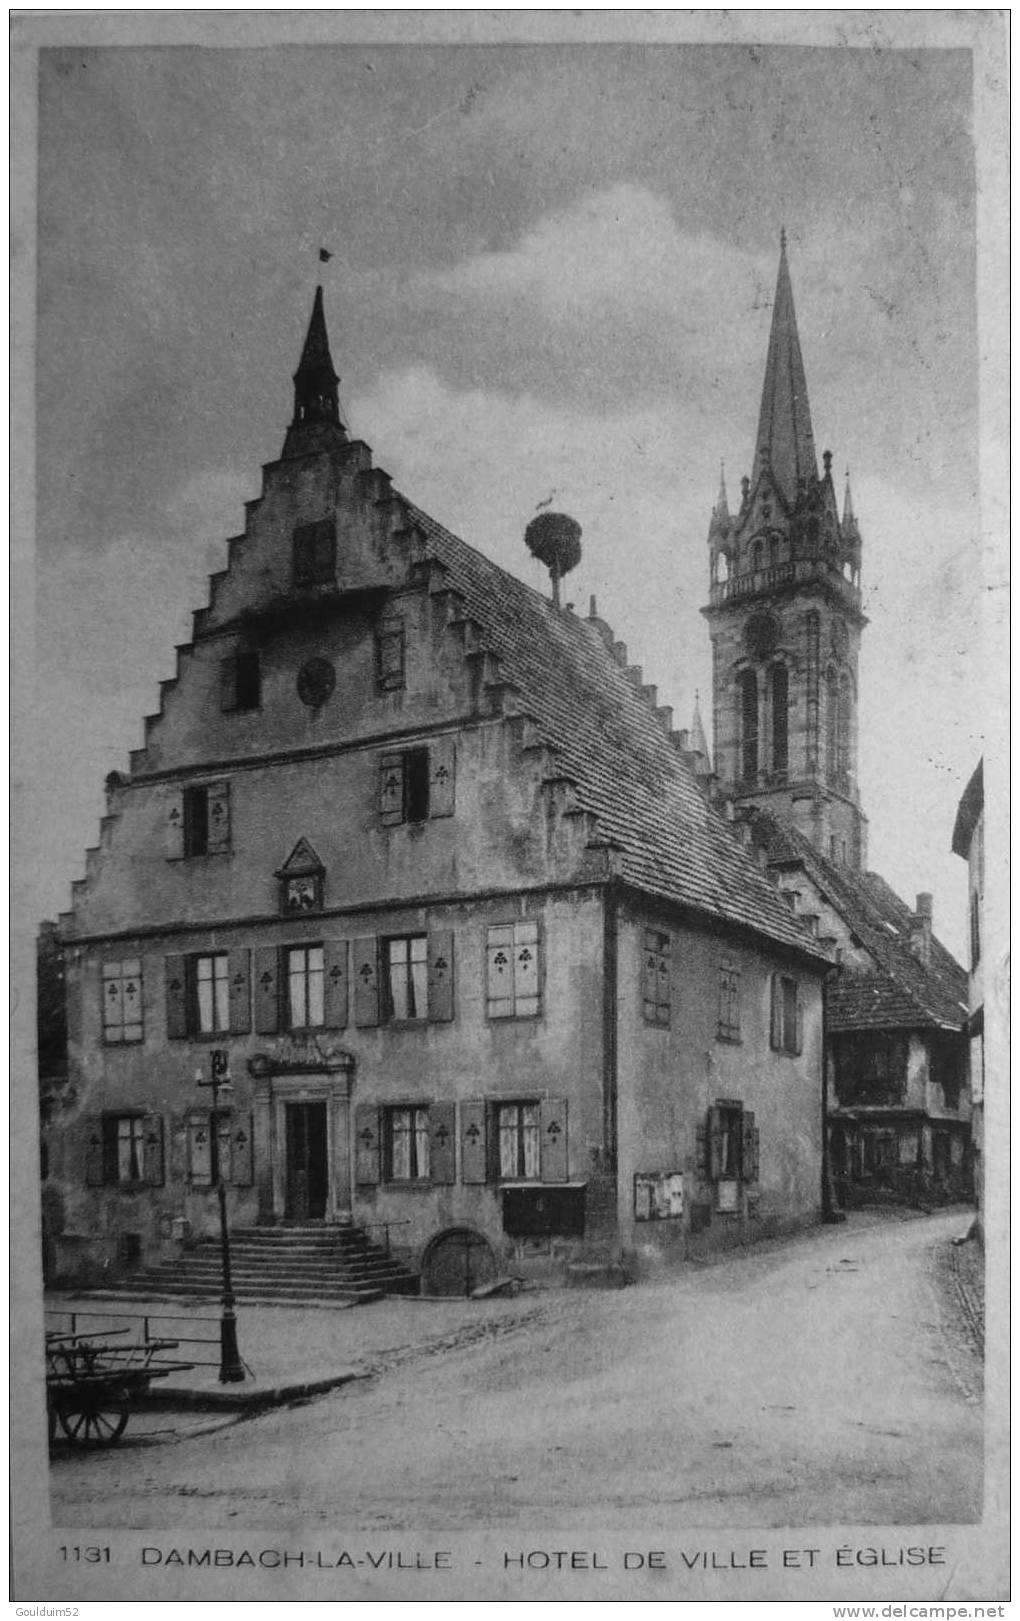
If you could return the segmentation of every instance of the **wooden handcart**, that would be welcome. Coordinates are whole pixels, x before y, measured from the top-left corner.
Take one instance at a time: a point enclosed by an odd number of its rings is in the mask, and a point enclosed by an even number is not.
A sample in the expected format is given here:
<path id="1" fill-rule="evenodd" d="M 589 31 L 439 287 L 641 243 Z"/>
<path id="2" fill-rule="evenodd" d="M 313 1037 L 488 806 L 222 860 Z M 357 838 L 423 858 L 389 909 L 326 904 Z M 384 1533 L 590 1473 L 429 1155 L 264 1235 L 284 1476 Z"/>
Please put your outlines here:
<path id="1" fill-rule="evenodd" d="M 46 1374 L 48 1431 L 51 1446 L 60 1431 L 70 1444 L 80 1447 L 101 1448 L 113 1446 L 121 1439 L 129 1417 L 152 1380 L 194 1367 L 192 1362 L 163 1360 L 163 1353 L 177 1348 L 177 1340 L 157 1339 L 128 1343 L 112 1343 L 126 1328 L 92 1333 L 46 1333 Z"/>

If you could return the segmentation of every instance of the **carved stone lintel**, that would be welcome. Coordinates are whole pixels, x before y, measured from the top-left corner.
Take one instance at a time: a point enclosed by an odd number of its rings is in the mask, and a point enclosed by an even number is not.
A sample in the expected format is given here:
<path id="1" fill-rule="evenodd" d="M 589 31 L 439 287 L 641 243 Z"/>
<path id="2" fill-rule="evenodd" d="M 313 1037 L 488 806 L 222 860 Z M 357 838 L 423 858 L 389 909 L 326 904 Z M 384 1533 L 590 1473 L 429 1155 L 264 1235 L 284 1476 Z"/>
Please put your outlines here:
<path id="1" fill-rule="evenodd" d="M 324 1036 L 281 1036 L 275 1040 L 267 1051 L 255 1055 L 248 1062 L 249 1073 L 257 1080 L 274 1075 L 298 1073 L 350 1073 L 354 1067 L 354 1056 L 336 1041 Z"/>

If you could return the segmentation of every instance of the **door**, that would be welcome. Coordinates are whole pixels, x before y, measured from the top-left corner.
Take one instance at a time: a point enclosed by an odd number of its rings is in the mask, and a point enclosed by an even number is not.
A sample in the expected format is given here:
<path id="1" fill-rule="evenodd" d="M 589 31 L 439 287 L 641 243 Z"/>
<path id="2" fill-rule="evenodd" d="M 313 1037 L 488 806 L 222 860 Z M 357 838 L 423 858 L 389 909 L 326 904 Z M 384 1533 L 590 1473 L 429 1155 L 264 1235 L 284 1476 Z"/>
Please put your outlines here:
<path id="1" fill-rule="evenodd" d="M 328 1190 L 327 1108 L 326 1101 L 299 1101 L 286 1104 L 286 1189 L 285 1220 L 297 1222 L 320 1220 L 325 1216 Z"/>
<path id="2" fill-rule="evenodd" d="M 424 1293 L 435 1296 L 466 1296 L 480 1286 L 493 1281 L 497 1275 L 496 1261 L 491 1247 L 482 1235 L 469 1229 L 452 1229 L 436 1238 L 429 1246 L 423 1263 Z"/>

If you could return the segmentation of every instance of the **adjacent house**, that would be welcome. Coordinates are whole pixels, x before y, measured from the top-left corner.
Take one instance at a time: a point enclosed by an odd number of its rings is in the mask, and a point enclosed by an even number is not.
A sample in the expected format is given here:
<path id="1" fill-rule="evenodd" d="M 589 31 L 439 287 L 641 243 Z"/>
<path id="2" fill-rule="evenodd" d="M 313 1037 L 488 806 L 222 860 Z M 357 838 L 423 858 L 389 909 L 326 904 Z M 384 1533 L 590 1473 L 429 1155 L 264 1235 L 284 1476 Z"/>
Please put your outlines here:
<path id="1" fill-rule="evenodd" d="M 982 964 L 982 940 L 984 916 L 984 816 L 983 761 L 979 761 L 960 800 L 952 838 L 952 851 L 968 863 L 968 912 L 970 951 L 970 967 L 967 990 L 969 1053 L 969 1084 L 972 1108 L 972 1132 L 975 1188 L 979 1223 L 984 1223 L 984 975 Z"/>
<path id="2" fill-rule="evenodd" d="M 812 1220 L 821 1204 L 823 980 L 830 958 L 702 792 L 669 712 L 593 607 L 586 619 L 521 583 L 405 499 L 341 422 L 320 289 L 294 384 L 294 419 L 201 610 L 126 774 L 107 779 L 107 815 L 61 926 L 68 997 L 70 1103 L 49 1135 L 49 1172 L 65 1212 L 57 1264 L 114 1268 L 172 1260 L 189 1239 L 216 1231 L 216 1184 L 224 1182 L 234 1229 L 348 1227 L 379 1235 L 440 1293 L 509 1270 L 560 1275 L 571 1262 L 683 1253 Z M 210 1075 L 231 1083 L 211 1111 Z"/>

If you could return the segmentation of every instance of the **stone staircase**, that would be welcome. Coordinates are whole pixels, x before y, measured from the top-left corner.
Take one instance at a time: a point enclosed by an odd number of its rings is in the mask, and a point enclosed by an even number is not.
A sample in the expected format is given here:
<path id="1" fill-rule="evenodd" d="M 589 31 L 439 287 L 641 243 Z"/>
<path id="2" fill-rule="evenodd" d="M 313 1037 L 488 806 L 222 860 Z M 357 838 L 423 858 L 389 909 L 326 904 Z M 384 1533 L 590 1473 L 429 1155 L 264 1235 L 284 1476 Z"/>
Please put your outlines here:
<path id="1" fill-rule="evenodd" d="M 231 1269 L 235 1300 L 240 1304 L 357 1305 L 395 1294 L 418 1294 L 420 1278 L 367 1239 L 364 1231 L 356 1226 L 267 1226 L 234 1229 L 230 1236 Z M 219 1299 L 222 1288 L 222 1270 L 219 1238 L 204 1238 L 172 1261 L 127 1274 L 116 1283 L 118 1297 L 157 1296 L 203 1301 Z"/>

